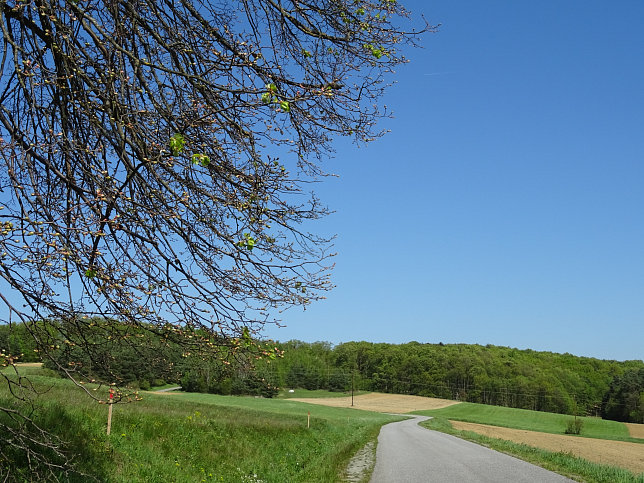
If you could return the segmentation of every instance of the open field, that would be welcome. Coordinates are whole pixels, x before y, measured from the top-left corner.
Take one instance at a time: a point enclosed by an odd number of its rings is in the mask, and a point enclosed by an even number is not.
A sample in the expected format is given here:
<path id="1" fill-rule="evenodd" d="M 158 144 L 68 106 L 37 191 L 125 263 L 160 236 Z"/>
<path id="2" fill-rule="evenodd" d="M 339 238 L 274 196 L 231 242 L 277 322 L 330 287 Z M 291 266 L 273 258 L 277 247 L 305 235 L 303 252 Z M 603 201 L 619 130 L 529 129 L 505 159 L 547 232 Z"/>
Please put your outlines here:
<path id="1" fill-rule="evenodd" d="M 572 416 L 460 402 L 414 396 L 374 393 L 361 396 L 354 397 L 354 408 L 396 413 L 417 412 L 430 416 L 436 416 L 449 419 L 454 429 L 475 432 L 489 437 L 507 440 L 557 453 L 571 454 L 592 462 L 624 468 L 636 474 L 644 472 L 644 439 L 641 443 L 628 441 L 634 439 L 644 425 L 627 425 L 613 421 L 607 421 L 596 418 L 584 418 L 584 434 L 591 437 L 570 436 L 563 434 L 567 422 Z M 349 407 L 352 402 L 350 398 L 326 398 L 306 399 L 308 403 L 345 407 Z M 457 421 L 453 418 L 476 420 L 481 422 L 469 422 Z M 501 426 L 515 426 L 510 428 Z"/>
<path id="2" fill-rule="evenodd" d="M 471 403 L 463 403 L 458 405 L 427 411 L 420 411 L 423 415 L 443 417 L 452 420 L 475 423 L 556 434 L 563 434 L 572 416 L 567 415 L 497 406 L 493 406 Z M 632 438 L 626 425 L 620 422 L 588 417 L 579 417 L 583 424 L 581 436 L 593 438 L 636 442 L 644 442 Z"/>
<path id="3" fill-rule="evenodd" d="M 393 416 L 370 412 L 310 405 L 288 400 L 278 400 L 182 393 L 169 395 L 146 393 L 142 402 L 114 405 L 111 437 L 106 435 L 107 406 L 91 399 L 67 380 L 40 375 L 36 372 L 48 373 L 36 367 L 21 367 L 20 374 L 28 373 L 36 388 L 47 393 L 36 399 L 37 410 L 34 420 L 68 442 L 67 449 L 77 456 L 78 469 L 102 481 L 111 482 L 147 481 L 151 482 L 184 481 L 268 482 L 338 482 L 352 455 L 376 437 L 382 424 L 399 419 Z M 32 474 L 19 454 L 9 453 L 10 460 L 0 453 L 0 476 L 9 471 L 16 480 L 34 481 Z M 8 394 L 6 386 L 0 384 L 0 407 L 15 407 L 17 401 Z M 59 475 L 62 481 L 89 481 L 85 476 Z M 89 391 L 104 399 L 108 396 L 105 386 L 93 392 L 94 386 L 88 386 Z M 10 420 L 0 412 L 0 423 L 12 424 Z M 306 421 L 310 412 L 310 429 Z"/>
<path id="4" fill-rule="evenodd" d="M 624 423 L 627 427 L 631 436 L 631 437 L 635 438 L 644 439 L 644 424 L 626 423 Z"/>
<path id="5" fill-rule="evenodd" d="M 378 393 L 370 393 L 368 394 L 354 396 L 354 401 L 353 409 L 359 409 L 363 410 L 387 413 L 405 413 L 424 410 L 438 409 L 457 404 L 460 402 L 441 399 L 407 395 L 401 395 Z M 346 397 L 318 398 L 292 398 L 291 400 L 340 408 L 351 408 L 351 396 Z"/>
<path id="6" fill-rule="evenodd" d="M 567 435 L 558 435 L 547 433 L 507 428 L 480 424 L 455 421 L 451 421 L 453 427 L 458 430 L 471 431 L 490 437 L 503 439 L 556 452 L 569 452 L 584 459 L 598 463 L 626 468 L 636 474 L 644 472 L 644 445 L 636 443 L 617 441 L 611 441 Z"/>

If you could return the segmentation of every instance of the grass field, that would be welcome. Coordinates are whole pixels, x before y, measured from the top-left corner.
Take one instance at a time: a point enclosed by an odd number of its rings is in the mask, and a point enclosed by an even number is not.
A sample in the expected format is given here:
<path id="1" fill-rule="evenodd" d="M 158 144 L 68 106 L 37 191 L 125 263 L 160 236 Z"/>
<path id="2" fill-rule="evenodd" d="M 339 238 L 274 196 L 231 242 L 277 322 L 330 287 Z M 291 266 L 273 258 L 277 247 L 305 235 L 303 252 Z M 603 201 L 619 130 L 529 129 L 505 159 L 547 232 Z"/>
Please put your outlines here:
<path id="1" fill-rule="evenodd" d="M 25 368 L 21 373 L 29 373 L 36 387 L 47 393 L 37 399 L 36 421 L 68 442 L 68 450 L 79 455 L 77 465 L 80 470 L 103 481 L 116 482 L 144 481 L 148 482 L 189 481 L 261 482 L 336 482 L 353 453 L 377 436 L 382 424 L 397 419 L 388 415 L 309 405 L 291 401 L 180 393 L 145 394 L 142 402 L 114 405 L 111 437 L 106 436 L 107 406 L 94 402 L 68 381 L 44 376 L 39 368 Z M 19 472 L 22 462 L 17 459 L 11 462 L 0 461 L 0 473 Z M 0 406 L 16 405 L 3 384 L 0 388 Z M 87 481 L 86 476 L 64 477 L 64 481 Z M 24 472 L 25 481 L 30 481 L 30 475 Z M 306 424 L 310 412 L 310 429 Z"/>
<path id="2" fill-rule="evenodd" d="M 420 414 L 444 418 L 452 420 L 476 423 L 557 434 L 563 434 L 572 416 L 519 409 L 470 403 L 462 403 L 440 409 L 416 412 Z M 623 441 L 644 443 L 644 440 L 631 437 L 628 428 L 623 423 L 596 418 L 582 417 L 583 425 L 581 435 L 585 437 Z"/>

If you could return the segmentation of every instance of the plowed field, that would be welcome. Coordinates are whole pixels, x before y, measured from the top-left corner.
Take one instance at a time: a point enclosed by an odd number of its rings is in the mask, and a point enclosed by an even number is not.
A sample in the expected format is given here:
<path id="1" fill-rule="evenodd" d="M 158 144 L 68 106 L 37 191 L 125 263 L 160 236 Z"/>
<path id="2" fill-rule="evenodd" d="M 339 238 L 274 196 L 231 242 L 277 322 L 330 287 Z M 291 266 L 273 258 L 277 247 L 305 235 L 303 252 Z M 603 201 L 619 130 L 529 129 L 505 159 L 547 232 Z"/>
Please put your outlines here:
<path id="1" fill-rule="evenodd" d="M 556 452 L 569 452 L 586 460 L 608 465 L 617 466 L 628 469 L 636 474 L 644 472 L 644 444 L 605 440 L 521 430 L 457 421 L 451 421 L 454 429 L 471 431 L 491 437 L 503 439 Z"/>

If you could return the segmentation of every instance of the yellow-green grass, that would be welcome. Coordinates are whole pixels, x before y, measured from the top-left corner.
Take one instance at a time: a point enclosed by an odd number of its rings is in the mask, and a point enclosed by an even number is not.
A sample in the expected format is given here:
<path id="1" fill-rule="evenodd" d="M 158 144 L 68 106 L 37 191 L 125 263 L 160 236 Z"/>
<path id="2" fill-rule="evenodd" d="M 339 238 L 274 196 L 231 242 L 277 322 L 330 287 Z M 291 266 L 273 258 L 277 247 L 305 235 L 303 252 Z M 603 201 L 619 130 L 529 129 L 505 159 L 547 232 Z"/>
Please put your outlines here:
<path id="1" fill-rule="evenodd" d="M 524 460 L 569 477 L 577 481 L 582 481 L 588 483 L 644 483 L 644 474 L 636 475 L 629 471 L 618 467 L 594 463 L 575 456 L 570 453 L 548 451 L 538 448 L 501 439 L 492 438 L 470 431 L 462 431 L 454 429 L 451 424 L 446 418 L 434 415 L 433 419 L 420 423 L 425 427 L 457 436 L 501 452 L 512 455 Z"/>
<path id="2" fill-rule="evenodd" d="M 389 415 L 308 405 L 291 401 L 181 393 L 159 394 L 144 393 L 144 400 L 136 403 L 113 405 L 112 436 L 106 436 L 107 406 L 96 403 L 67 380 L 40 376 L 30 369 L 30 378 L 38 389 L 48 391 L 36 399 L 35 421 L 68 442 L 67 449 L 75 455 L 78 469 L 102 481 L 115 482 L 221 481 L 230 482 L 327 482 L 337 481 L 351 456 L 368 441 L 376 437 L 382 424 L 397 419 Z M 23 461 L 17 455 L 14 461 L 0 461 L 0 474 L 10 469 L 17 476 L 22 469 L 24 480 L 30 481 L 30 476 Z M 17 406 L 3 383 L 0 387 L 0 407 Z M 88 481 L 86 476 L 73 475 L 64 477 L 65 481 Z M 106 397 L 105 387 L 94 393 Z M 310 412 L 310 429 L 306 424 Z"/>
<path id="3" fill-rule="evenodd" d="M 434 410 L 417 411 L 417 414 L 444 418 L 453 420 L 519 429 L 557 434 L 563 434 L 573 416 L 520 409 L 471 403 L 463 403 Z M 591 417 L 581 417 L 583 424 L 581 436 L 595 438 L 644 443 L 643 439 L 631 438 L 627 426 L 620 422 Z"/>

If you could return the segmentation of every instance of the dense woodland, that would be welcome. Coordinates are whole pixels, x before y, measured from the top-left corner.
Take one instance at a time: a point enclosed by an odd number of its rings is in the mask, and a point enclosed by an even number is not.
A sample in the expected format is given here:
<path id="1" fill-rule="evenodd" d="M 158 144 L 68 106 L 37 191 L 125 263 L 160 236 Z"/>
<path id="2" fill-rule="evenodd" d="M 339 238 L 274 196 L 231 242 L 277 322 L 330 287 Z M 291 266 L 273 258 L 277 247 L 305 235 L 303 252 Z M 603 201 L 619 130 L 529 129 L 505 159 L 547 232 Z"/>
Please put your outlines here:
<path id="1" fill-rule="evenodd" d="M 138 330 L 134 344 L 113 344 L 97 335 L 94 343 L 103 348 L 92 361 L 81 351 L 61 341 L 54 355 L 68 367 L 87 377 L 143 389 L 166 383 L 178 383 L 187 391 L 226 394 L 248 394 L 272 397 L 281 388 L 325 389 L 335 391 L 363 390 L 437 397 L 472 402 L 570 414 L 601 416 L 608 419 L 644 423 L 644 362 L 640 360 L 623 362 L 487 345 L 406 343 L 399 345 L 364 342 L 348 342 L 336 346 L 323 342 L 310 343 L 295 341 L 274 344 L 283 357 L 273 358 L 231 352 L 219 360 L 207 359 L 188 353 L 154 333 Z M 0 348 L 4 354 L 20 355 L 20 361 L 38 361 L 39 354 L 26 327 L 20 324 L 14 327 L 0 326 Z M 54 364 L 46 360 L 45 364 L 53 368 Z"/>
<path id="2" fill-rule="evenodd" d="M 644 362 L 640 360 L 619 362 L 571 355 L 509 348 L 490 345 L 452 344 L 424 344 L 413 342 L 399 345 L 364 342 L 348 342 L 334 347 L 327 343 L 309 343 L 291 341 L 279 346 L 284 352 L 284 357 L 274 363 L 268 374 L 275 378 L 274 383 L 282 387 L 324 388 L 334 390 L 340 388 L 347 390 L 352 386 L 357 389 L 394 393 L 411 394 L 561 413 L 601 416 L 621 421 L 644 422 Z"/>

